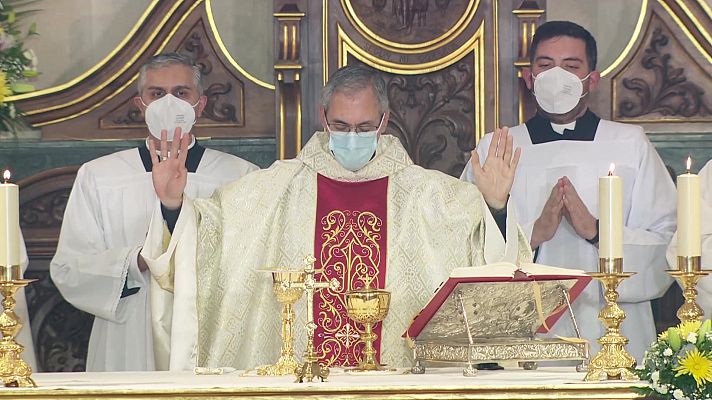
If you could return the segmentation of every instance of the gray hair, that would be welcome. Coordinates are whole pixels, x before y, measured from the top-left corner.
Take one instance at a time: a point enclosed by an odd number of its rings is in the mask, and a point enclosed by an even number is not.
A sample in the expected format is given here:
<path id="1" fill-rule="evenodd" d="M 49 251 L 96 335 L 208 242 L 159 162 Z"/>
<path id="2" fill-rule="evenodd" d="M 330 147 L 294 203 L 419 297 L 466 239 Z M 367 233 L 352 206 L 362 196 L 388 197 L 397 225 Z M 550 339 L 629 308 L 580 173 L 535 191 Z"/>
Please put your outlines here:
<path id="1" fill-rule="evenodd" d="M 328 110 L 329 101 L 335 92 L 355 93 L 368 88 L 372 88 L 378 99 L 380 111 L 384 114 L 389 108 L 389 104 L 385 81 L 377 71 L 360 65 L 347 65 L 337 70 L 329 79 L 321 94 L 321 100 L 324 111 Z"/>
<path id="2" fill-rule="evenodd" d="M 182 65 L 190 68 L 193 76 L 193 80 L 199 95 L 203 95 L 203 81 L 202 74 L 199 67 L 191 57 L 175 52 L 169 53 L 162 53 L 154 56 L 145 64 L 140 68 L 137 85 L 139 96 L 142 94 L 145 84 L 145 79 L 146 71 L 163 68 L 173 65 Z"/>

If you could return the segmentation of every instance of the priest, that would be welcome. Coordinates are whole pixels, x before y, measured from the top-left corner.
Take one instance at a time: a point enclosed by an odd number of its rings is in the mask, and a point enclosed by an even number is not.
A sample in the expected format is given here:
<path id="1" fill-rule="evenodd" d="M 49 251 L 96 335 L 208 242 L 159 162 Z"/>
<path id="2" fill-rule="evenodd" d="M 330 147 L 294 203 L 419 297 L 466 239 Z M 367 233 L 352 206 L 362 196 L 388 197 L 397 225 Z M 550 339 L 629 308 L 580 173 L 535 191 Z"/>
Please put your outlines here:
<path id="1" fill-rule="evenodd" d="M 175 53 L 154 55 L 140 70 L 138 80 L 138 96 L 133 100 L 145 118 L 150 135 L 141 146 L 102 157 L 84 164 L 79 170 L 65 210 L 57 251 L 50 265 L 51 277 L 65 299 L 77 308 L 95 316 L 88 350 L 87 371 L 116 371 L 164 369 L 168 367 L 155 363 L 151 328 L 149 271 L 139 253 L 147 232 L 153 206 L 157 199 L 151 180 L 152 157 L 168 158 L 167 152 L 150 154 L 149 145 L 158 139 L 162 130 L 174 130 L 178 125 L 187 133 L 205 108 L 207 100 L 202 91 L 202 72 L 190 57 Z M 219 186 L 258 168 L 239 157 L 202 147 L 192 134 L 185 134 L 186 145 L 182 153 L 187 178 L 186 193 L 193 197 L 208 197 Z"/>
<path id="2" fill-rule="evenodd" d="M 321 120 L 326 132 L 316 132 L 295 159 L 277 162 L 270 168 L 247 176 L 218 190 L 210 200 L 194 200 L 184 192 L 185 172 L 176 134 L 168 162 L 160 164 L 154 156 L 153 181 L 162 205 L 157 206 L 142 253 L 160 290 L 151 291 L 156 310 L 172 310 L 154 315 L 154 332 L 163 331 L 163 341 L 170 343 L 170 369 L 185 369 L 194 366 L 250 368 L 277 360 L 280 348 L 280 310 L 272 292 L 270 269 L 302 269 L 305 255 L 315 255 L 319 281 L 338 279 L 339 289 L 318 291 L 314 297 L 315 345 L 322 364 L 336 366 L 354 365 L 362 358 L 362 344 L 357 340 L 363 328 L 346 317 L 343 292 L 370 286 L 391 291 L 390 313 L 377 329 L 377 359 L 392 366 L 410 366 L 412 351 L 401 337 L 414 317 L 427 302 L 432 293 L 454 268 L 476 266 L 503 260 L 530 260 L 528 241 L 517 226 L 508 196 L 519 155 L 506 131 L 498 131 L 502 146 L 492 147 L 483 166 L 473 166 L 478 187 L 414 165 L 397 138 L 383 133 L 388 124 L 389 110 L 385 82 L 372 70 L 359 66 L 346 66 L 335 72 L 322 92 Z M 172 236 L 165 247 L 164 217 Z M 303 318 L 294 325 L 303 339 Z M 297 340 L 297 347 L 303 349 L 304 340 Z M 161 142 L 163 154 L 168 144 Z"/>
<path id="3" fill-rule="evenodd" d="M 701 246 L 701 269 L 712 269 L 712 161 L 708 161 L 706 165 L 699 172 L 700 181 L 701 203 L 701 212 L 700 216 L 702 241 Z M 703 278 L 699 281 L 697 286 L 698 294 L 697 302 L 701 307 L 704 312 L 704 319 L 708 319 L 712 317 L 712 277 L 708 276 Z M 667 251 L 667 258 L 668 264 L 671 269 L 677 269 L 677 232 L 673 237 Z"/>
<path id="4" fill-rule="evenodd" d="M 656 334 L 650 300 L 661 296 L 672 281 L 666 271 L 665 250 L 675 229 L 676 194 L 673 183 L 662 161 L 641 127 L 613 122 L 599 118 L 587 106 L 589 95 L 599 84 L 600 74 L 596 69 L 596 42 L 590 33 L 577 24 L 566 21 L 552 21 L 541 25 L 536 31 L 530 50 L 531 69 L 524 69 L 524 82 L 536 97 L 537 114 L 525 123 L 510 129 L 515 145 L 522 148 L 522 157 L 511 194 L 517 205 L 517 214 L 535 252 L 536 262 L 554 266 L 575 268 L 593 272 L 598 270 L 598 178 L 608 174 L 612 162 L 616 165 L 613 173 L 623 179 L 624 254 L 623 270 L 637 273 L 619 286 L 619 303 L 627 315 L 621 331 L 631 340 L 626 349 L 639 361 Z M 594 352 L 599 348 L 596 339 L 603 335 L 603 326 L 596 317 L 605 303 L 600 284 L 590 284 L 575 302 L 573 308 L 582 336 L 590 341 Z M 473 152 L 471 163 L 476 165 L 492 143 L 497 140 L 496 135 L 487 134 Z M 577 333 L 568 319 L 561 319 L 553 328 L 552 334 L 570 337 Z M 477 182 L 468 163 L 461 178 Z"/>

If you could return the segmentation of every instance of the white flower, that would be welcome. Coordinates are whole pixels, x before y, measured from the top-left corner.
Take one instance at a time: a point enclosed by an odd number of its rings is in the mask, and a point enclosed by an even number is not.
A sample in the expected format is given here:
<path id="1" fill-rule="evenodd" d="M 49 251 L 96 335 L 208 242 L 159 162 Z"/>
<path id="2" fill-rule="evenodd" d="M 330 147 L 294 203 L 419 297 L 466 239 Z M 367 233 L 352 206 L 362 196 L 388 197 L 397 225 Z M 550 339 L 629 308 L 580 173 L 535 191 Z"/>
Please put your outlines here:
<path id="1" fill-rule="evenodd" d="M 697 334 L 694 332 L 690 332 L 687 337 L 686 340 L 690 343 L 696 343 L 697 341 Z"/>
<path id="2" fill-rule="evenodd" d="M 657 383 L 659 379 L 659 371 L 654 371 L 651 375 L 651 381 L 654 383 L 652 384 L 657 384 Z"/>
<path id="3" fill-rule="evenodd" d="M 668 392 L 668 385 L 660 385 L 657 391 L 662 394 L 667 394 Z"/>
<path id="4" fill-rule="evenodd" d="M 684 394 L 681 389 L 676 389 L 673 391 L 673 395 L 675 399 L 682 400 L 685 398 Z"/>
<path id="5" fill-rule="evenodd" d="M 24 56 L 28 59 L 30 60 L 30 64 L 29 68 L 33 70 L 36 70 L 38 66 L 38 58 L 32 49 L 26 49 L 24 52 Z"/>
<path id="6" fill-rule="evenodd" d="M 667 357 L 669 357 L 673 355 L 673 351 L 669 348 L 667 348 L 663 351 L 663 355 Z"/>

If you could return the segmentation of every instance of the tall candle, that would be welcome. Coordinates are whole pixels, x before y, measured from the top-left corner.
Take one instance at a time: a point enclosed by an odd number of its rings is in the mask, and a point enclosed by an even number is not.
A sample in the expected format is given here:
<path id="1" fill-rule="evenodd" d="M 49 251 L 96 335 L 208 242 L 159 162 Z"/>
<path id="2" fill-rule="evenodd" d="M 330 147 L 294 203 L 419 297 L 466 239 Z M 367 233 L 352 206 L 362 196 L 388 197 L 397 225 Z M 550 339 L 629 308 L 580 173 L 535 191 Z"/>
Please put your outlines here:
<path id="1" fill-rule="evenodd" d="M 3 174 L 3 181 L 0 185 L 0 265 L 2 273 L 1 279 L 5 280 L 20 279 L 19 267 L 20 263 L 19 206 L 19 193 L 18 186 L 9 182 L 10 176 L 10 172 L 6 170 Z"/>
<path id="2" fill-rule="evenodd" d="M 614 259 L 623 257 L 623 232 L 622 181 L 620 177 L 613 175 L 615 165 L 612 163 L 608 175 L 599 178 L 599 258 Z M 600 271 L 603 272 L 623 272 L 621 271 Z"/>
<path id="3" fill-rule="evenodd" d="M 688 257 L 701 256 L 701 226 L 700 228 L 701 210 L 700 179 L 698 175 L 690 173 L 691 160 L 688 156 L 687 167 L 687 172 L 677 177 L 677 188 L 678 200 L 677 204 L 678 236 L 677 240 L 678 250 L 678 256 Z"/>

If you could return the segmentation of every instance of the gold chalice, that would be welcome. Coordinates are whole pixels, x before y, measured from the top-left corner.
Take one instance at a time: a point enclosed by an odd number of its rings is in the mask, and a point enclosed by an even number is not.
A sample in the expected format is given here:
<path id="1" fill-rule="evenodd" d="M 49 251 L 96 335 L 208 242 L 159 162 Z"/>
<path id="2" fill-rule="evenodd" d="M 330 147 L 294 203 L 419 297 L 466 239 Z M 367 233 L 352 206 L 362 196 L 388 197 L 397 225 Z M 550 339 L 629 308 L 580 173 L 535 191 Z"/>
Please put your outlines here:
<path id="1" fill-rule="evenodd" d="M 304 285 L 305 275 L 304 271 L 273 271 L 273 291 L 278 301 L 282 306 L 281 318 L 282 322 L 281 334 L 282 340 L 281 355 L 278 361 L 274 364 L 262 366 L 257 369 L 258 375 L 277 376 L 288 375 L 293 374 L 296 368 L 301 365 L 296 359 L 294 353 L 294 345 L 293 326 L 295 317 L 293 306 L 301 297 L 304 291 Z"/>
<path id="2" fill-rule="evenodd" d="M 350 291 L 345 293 L 346 307 L 348 315 L 351 319 L 364 325 L 365 331 L 361 338 L 365 344 L 363 359 L 359 366 L 351 370 L 354 371 L 379 371 L 386 370 L 375 357 L 376 352 L 373 346 L 373 342 L 377 339 L 377 335 L 373 333 L 373 325 L 383 320 L 388 313 L 390 300 L 390 292 L 371 288 Z"/>

